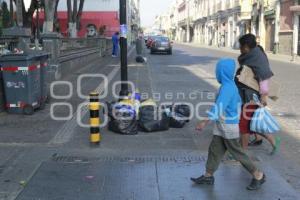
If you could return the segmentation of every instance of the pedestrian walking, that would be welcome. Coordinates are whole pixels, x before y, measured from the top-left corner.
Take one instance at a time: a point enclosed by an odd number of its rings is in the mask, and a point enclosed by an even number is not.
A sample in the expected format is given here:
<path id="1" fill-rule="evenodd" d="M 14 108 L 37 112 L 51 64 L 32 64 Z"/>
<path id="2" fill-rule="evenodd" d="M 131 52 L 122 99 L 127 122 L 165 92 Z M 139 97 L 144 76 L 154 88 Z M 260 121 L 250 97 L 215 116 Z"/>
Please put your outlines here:
<path id="1" fill-rule="evenodd" d="M 116 57 L 118 56 L 119 48 L 119 32 L 116 32 L 112 37 L 113 48 L 112 51 L 112 57 Z"/>
<path id="2" fill-rule="evenodd" d="M 208 119 L 202 121 L 197 125 L 196 129 L 201 131 L 211 122 L 215 123 L 213 134 L 214 135 L 209 147 L 208 158 L 206 165 L 206 173 L 198 178 L 191 178 L 191 180 L 197 184 L 206 184 L 213 185 L 215 180 L 213 176 L 226 152 L 229 151 L 236 160 L 240 162 L 245 169 L 253 176 L 253 178 L 250 184 L 247 188 L 249 190 L 256 190 L 260 188 L 262 184 L 266 181 L 266 177 L 263 172 L 260 171 L 250 159 L 241 146 L 239 138 L 240 137 L 239 130 L 239 113 L 241 102 L 238 89 L 234 81 L 235 69 L 236 67 L 234 59 L 223 59 L 218 62 L 216 69 L 216 78 L 221 85 L 217 99 L 214 105 L 208 113 Z"/>
<path id="3" fill-rule="evenodd" d="M 246 34 L 239 39 L 240 47 L 241 54 L 238 59 L 240 66 L 241 67 L 237 70 L 237 74 L 235 80 L 239 90 L 240 95 L 242 99 L 242 111 L 241 113 L 240 124 L 241 142 L 244 149 L 247 149 L 249 144 L 252 146 L 261 145 L 262 143 L 262 137 L 260 137 L 259 133 L 253 133 L 250 128 L 251 119 L 255 111 L 259 107 L 253 100 L 253 95 L 260 97 L 261 102 L 265 107 L 267 104 L 267 99 L 269 91 L 270 78 L 274 75 L 270 68 L 269 61 L 266 54 L 261 46 L 257 45 L 257 38 L 252 34 Z M 238 77 L 242 71 L 244 66 L 250 67 L 254 74 L 254 78 L 258 81 L 259 85 L 259 92 L 246 85 L 238 81 Z M 280 138 L 269 134 L 260 134 L 269 141 L 273 148 L 271 154 L 274 154 L 278 149 L 280 145 Z M 249 134 L 254 134 L 256 138 L 255 140 L 249 143 Z"/>

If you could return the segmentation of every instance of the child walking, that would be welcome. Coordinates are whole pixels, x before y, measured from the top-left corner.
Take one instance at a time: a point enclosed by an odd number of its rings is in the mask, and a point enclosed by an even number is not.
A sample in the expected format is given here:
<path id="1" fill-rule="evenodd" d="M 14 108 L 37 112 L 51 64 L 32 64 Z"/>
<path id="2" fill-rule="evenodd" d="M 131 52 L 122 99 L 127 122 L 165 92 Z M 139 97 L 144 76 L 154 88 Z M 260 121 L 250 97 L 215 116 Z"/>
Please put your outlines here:
<path id="1" fill-rule="evenodd" d="M 238 89 L 234 81 L 235 70 L 236 68 L 234 59 L 222 59 L 217 63 L 216 72 L 216 78 L 221 85 L 217 99 L 214 105 L 208 113 L 208 118 L 202 121 L 197 125 L 196 129 L 201 131 L 211 122 L 215 122 L 213 134 L 214 135 L 209 148 L 208 157 L 205 174 L 197 178 L 191 178 L 191 180 L 197 184 L 206 184 L 213 185 L 215 180 L 213 175 L 218 168 L 221 161 L 226 151 L 229 151 L 236 160 L 240 162 L 245 169 L 253 176 L 253 178 L 250 184 L 247 188 L 249 190 L 256 190 L 260 189 L 261 185 L 266 181 L 266 177 L 263 172 L 259 171 L 253 162 L 245 152 L 241 146 L 239 138 L 239 112 L 241 105 L 241 100 Z"/>

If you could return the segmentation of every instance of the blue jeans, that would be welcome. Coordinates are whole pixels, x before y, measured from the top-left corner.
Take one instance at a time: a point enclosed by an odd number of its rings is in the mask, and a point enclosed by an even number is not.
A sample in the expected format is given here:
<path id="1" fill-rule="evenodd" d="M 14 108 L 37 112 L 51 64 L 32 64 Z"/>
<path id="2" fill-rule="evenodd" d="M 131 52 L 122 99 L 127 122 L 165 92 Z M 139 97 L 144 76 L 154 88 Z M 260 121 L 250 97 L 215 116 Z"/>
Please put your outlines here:
<path id="1" fill-rule="evenodd" d="M 116 55 L 118 55 L 119 48 L 117 44 L 113 44 L 113 48 L 112 55 L 118 56 Z"/>

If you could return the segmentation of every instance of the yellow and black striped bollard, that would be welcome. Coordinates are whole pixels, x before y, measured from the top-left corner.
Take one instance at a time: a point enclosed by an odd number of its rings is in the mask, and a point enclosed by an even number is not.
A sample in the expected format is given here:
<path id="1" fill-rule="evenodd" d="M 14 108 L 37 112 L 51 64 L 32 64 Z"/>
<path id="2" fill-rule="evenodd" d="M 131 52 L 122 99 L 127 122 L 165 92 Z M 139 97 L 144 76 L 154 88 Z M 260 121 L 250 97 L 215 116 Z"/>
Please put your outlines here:
<path id="1" fill-rule="evenodd" d="M 99 93 L 93 92 L 91 93 L 90 94 L 90 102 L 89 106 L 90 112 L 90 143 L 93 145 L 99 145 L 101 140 L 100 129 L 100 118 L 99 113 L 100 108 L 99 97 Z"/>

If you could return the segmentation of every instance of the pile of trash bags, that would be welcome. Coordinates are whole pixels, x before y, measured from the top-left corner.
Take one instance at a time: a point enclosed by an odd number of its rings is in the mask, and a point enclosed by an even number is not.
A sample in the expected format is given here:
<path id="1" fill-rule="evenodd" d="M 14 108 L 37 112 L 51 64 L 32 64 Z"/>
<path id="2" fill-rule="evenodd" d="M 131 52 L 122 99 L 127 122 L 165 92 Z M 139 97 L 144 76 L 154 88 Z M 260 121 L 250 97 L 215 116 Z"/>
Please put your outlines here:
<path id="1" fill-rule="evenodd" d="M 139 93 L 133 93 L 133 94 L 117 102 L 107 103 L 109 120 L 108 129 L 111 131 L 124 135 L 136 135 L 139 131 L 146 132 L 151 132 L 166 131 L 170 128 L 183 128 L 189 120 L 191 113 L 189 105 L 183 104 L 178 104 L 159 106 L 157 104 L 154 100 L 150 99 L 142 101 Z"/>

